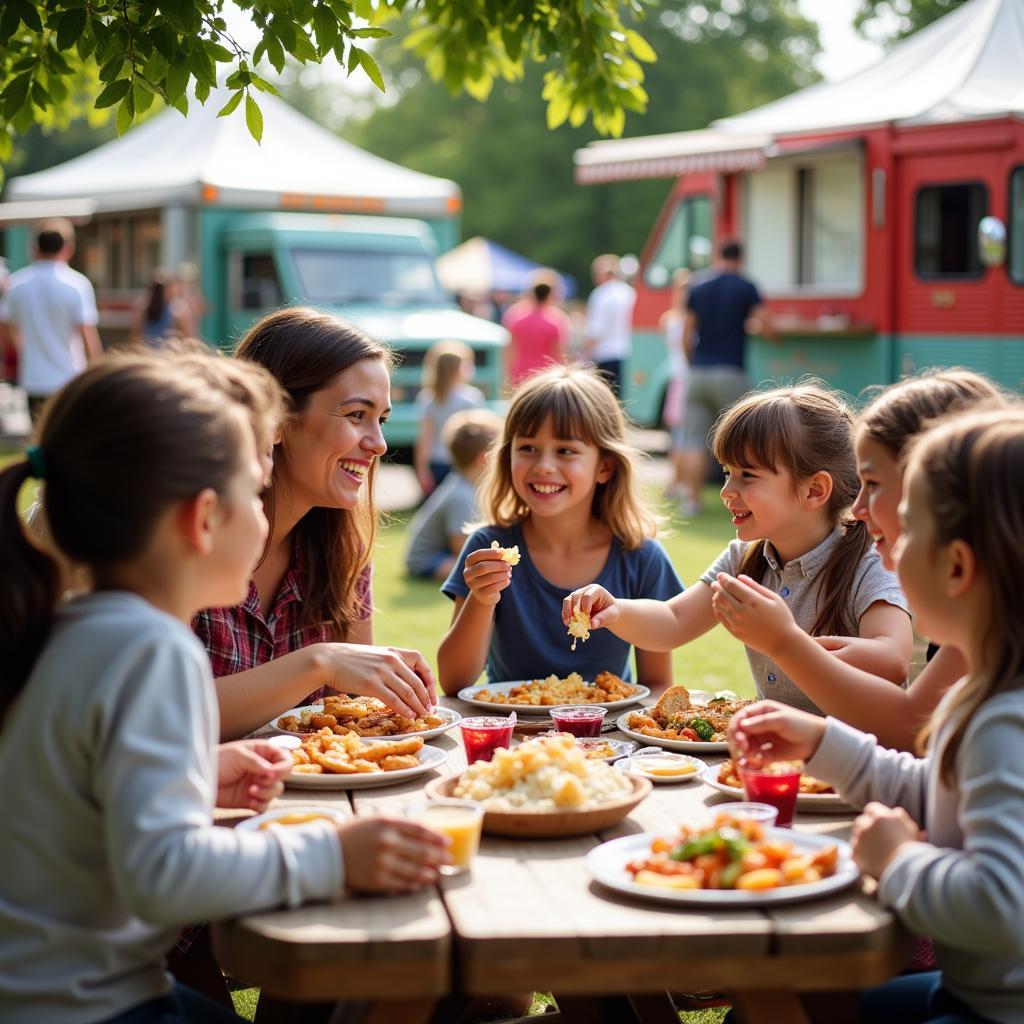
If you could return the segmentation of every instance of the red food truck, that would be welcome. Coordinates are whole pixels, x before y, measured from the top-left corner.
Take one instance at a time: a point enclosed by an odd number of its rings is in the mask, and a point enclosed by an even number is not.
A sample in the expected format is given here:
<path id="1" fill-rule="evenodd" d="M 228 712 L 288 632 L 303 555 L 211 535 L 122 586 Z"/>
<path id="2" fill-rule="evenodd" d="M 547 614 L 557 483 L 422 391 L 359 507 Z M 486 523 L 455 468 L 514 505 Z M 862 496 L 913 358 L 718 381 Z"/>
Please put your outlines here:
<path id="1" fill-rule="evenodd" d="M 879 63 L 843 81 L 818 83 L 758 109 L 716 122 L 706 130 L 592 143 L 576 153 L 576 180 L 583 184 L 660 177 L 677 179 L 642 254 L 627 399 L 638 422 L 657 423 L 669 375 L 658 320 L 668 306 L 670 277 L 679 267 L 702 268 L 723 240 L 736 237 L 745 245 L 745 271 L 760 287 L 782 342 L 751 339 L 747 366 L 754 383 L 816 375 L 856 397 L 868 385 L 885 384 L 924 367 L 956 364 L 977 368 L 1010 388 L 1024 390 L 1024 0 L 972 0 L 893 48 Z"/>

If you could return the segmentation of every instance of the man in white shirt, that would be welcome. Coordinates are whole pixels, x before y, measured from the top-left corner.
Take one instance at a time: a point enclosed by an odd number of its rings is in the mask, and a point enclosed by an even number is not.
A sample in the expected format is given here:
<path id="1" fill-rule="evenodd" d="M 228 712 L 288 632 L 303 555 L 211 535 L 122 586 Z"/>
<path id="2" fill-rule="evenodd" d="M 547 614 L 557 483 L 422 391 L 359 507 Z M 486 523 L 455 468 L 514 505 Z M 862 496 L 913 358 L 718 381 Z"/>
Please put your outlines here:
<path id="1" fill-rule="evenodd" d="M 87 278 L 67 265 L 74 251 L 74 229 L 67 220 L 54 220 L 41 223 L 36 240 L 36 258 L 30 265 L 12 274 L 0 305 L 0 351 L 12 345 L 19 355 L 19 383 L 28 395 L 30 413 L 34 421 L 45 400 L 84 369 L 88 362 L 103 353 L 97 327 L 98 317 L 94 290 Z"/>
<path id="2" fill-rule="evenodd" d="M 636 296 L 634 289 L 621 278 L 620 263 L 618 256 L 607 254 L 598 257 L 592 264 L 592 273 L 596 286 L 589 296 L 586 309 L 584 352 L 606 378 L 617 395 L 621 394 L 623 366 L 630 354 L 632 341 L 632 319 Z"/>

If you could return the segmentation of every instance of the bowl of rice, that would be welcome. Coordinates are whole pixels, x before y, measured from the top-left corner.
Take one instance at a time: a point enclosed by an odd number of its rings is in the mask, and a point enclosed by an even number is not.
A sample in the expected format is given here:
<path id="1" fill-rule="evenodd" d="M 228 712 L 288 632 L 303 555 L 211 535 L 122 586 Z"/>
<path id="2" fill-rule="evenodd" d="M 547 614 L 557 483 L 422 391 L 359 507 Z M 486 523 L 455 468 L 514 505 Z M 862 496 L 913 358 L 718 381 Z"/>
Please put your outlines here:
<path id="1" fill-rule="evenodd" d="M 570 735 L 539 736 L 509 749 L 497 749 L 491 762 L 478 761 L 457 777 L 433 780 L 426 788 L 430 797 L 458 797 L 479 801 L 485 808 L 483 831 L 493 835 L 536 838 L 581 835 L 611 827 L 631 812 L 653 789 L 649 780 L 616 772 L 608 763 L 588 759 Z"/>

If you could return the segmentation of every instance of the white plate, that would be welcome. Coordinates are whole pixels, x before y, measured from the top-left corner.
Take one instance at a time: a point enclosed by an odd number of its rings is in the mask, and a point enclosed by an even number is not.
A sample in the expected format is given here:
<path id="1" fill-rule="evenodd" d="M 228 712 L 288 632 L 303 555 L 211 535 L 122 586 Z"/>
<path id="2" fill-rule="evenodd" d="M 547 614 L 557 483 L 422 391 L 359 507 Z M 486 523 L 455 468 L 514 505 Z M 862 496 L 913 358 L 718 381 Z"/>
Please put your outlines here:
<path id="1" fill-rule="evenodd" d="M 238 831 L 253 831 L 260 830 L 263 824 L 285 816 L 308 813 L 315 814 L 341 822 L 349 820 L 349 815 L 335 808 L 322 805 L 285 805 L 273 809 L 266 812 L 243 820 L 235 826 Z M 305 824 L 289 827 L 305 827 Z"/>
<path id="2" fill-rule="evenodd" d="M 419 751 L 420 765 L 411 768 L 385 772 L 350 774 L 323 773 L 317 774 L 292 773 L 283 780 L 286 786 L 302 789 L 355 789 L 372 788 L 393 785 L 435 769 L 447 760 L 447 751 L 427 745 Z M 364 743 L 389 741 L 383 739 L 369 738 Z"/>
<path id="3" fill-rule="evenodd" d="M 703 752 L 728 752 L 728 743 L 724 741 L 712 742 L 665 739 L 647 735 L 632 729 L 628 726 L 628 719 L 636 711 L 630 710 L 621 715 L 616 724 L 618 729 L 627 736 L 645 745 L 654 745 L 669 750 L 686 753 Z"/>
<path id="4" fill-rule="evenodd" d="M 839 858 L 836 874 L 816 882 L 758 891 L 732 890 L 678 890 L 637 884 L 626 870 L 626 863 L 648 856 L 655 833 L 636 834 L 612 840 L 592 849 L 585 857 L 586 867 L 597 881 L 608 888 L 640 898 L 684 906 L 712 905 L 748 908 L 813 899 L 845 889 L 859 880 L 860 872 L 853 862 L 849 845 L 841 840 L 784 829 L 766 829 L 766 838 L 790 841 L 801 853 L 832 845 L 839 847 Z"/>
<path id="5" fill-rule="evenodd" d="M 485 688 L 492 691 L 507 693 L 514 687 L 528 684 L 537 680 L 521 680 L 497 683 L 488 683 L 485 687 L 477 686 L 467 687 L 459 691 L 457 696 L 468 704 L 485 709 L 495 716 L 500 717 L 514 710 L 520 715 L 547 715 L 555 705 L 533 705 L 492 703 L 480 700 L 473 695 Z M 613 701 L 595 702 L 587 706 L 602 707 L 612 711 L 638 703 L 650 695 L 649 688 L 636 684 L 628 684 L 636 686 L 636 694 L 628 698 Z"/>
<path id="6" fill-rule="evenodd" d="M 837 793 L 798 793 L 796 806 L 797 810 L 807 812 L 830 813 L 854 812 L 856 809 L 843 802 Z M 712 788 L 725 795 L 738 800 L 746 800 L 744 790 L 719 781 L 717 777 L 721 765 L 706 767 L 703 776 L 703 781 Z"/>
<path id="7" fill-rule="evenodd" d="M 692 782 L 696 780 L 702 779 L 704 771 L 709 767 L 704 761 L 690 755 L 679 755 L 694 766 L 695 771 L 687 775 L 669 776 L 661 776 L 650 774 L 642 768 L 643 759 L 635 756 L 626 757 L 616 763 L 616 768 L 621 771 L 638 775 L 649 780 L 655 784 L 676 784 Z"/>
<path id="8" fill-rule="evenodd" d="M 417 736 L 425 740 L 439 736 L 450 730 L 460 722 L 462 717 L 458 712 L 441 706 L 436 706 L 433 713 L 444 719 L 444 723 L 440 726 L 425 730 L 405 733 L 398 733 L 383 737 L 367 737 L 371 739 L 392 740 Z M 281 729 L 278 724 L 281 718 L 291 716 L 300 717 L 303 712 L 323 711 L 322 705 L 307 705 L 290 710 L 274 719 L 268 724 L 268 728 L 280 735 L 302 737 L 312 735 L 311 732 L 296 732 L 292 730 Z"/>
<path id="9" fill-rule="evenodd" d="M 604 737 L 587 738 L 596 742 L 607 743 L 613 750 L 613 755 L 593 760 L 599 760 L 609 764 L 615 763 L 626 757 L 636 750 L 637 746 L 634 742 Z M 531 739 L 546 735 L 545 733 L 540 733 L 535 736 L 530 736 Z M 521 741 L 513 742 L 513 747 L 518 746 Z"/>

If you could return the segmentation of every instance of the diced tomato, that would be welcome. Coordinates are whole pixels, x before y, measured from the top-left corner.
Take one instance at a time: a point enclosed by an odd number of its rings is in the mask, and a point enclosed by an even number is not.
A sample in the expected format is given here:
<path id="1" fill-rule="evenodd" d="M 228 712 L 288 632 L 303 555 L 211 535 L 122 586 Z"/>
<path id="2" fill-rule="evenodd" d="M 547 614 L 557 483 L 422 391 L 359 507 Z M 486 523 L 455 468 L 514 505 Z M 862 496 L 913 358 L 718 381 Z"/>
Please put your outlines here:
<path id="1" fill-rule="evenodd" d="M 690 741 L 698 741 L 699 738 L 696 732 L 692 729 L 687 727 L 683 729 L 681 735 L 686 739 Z"/>

